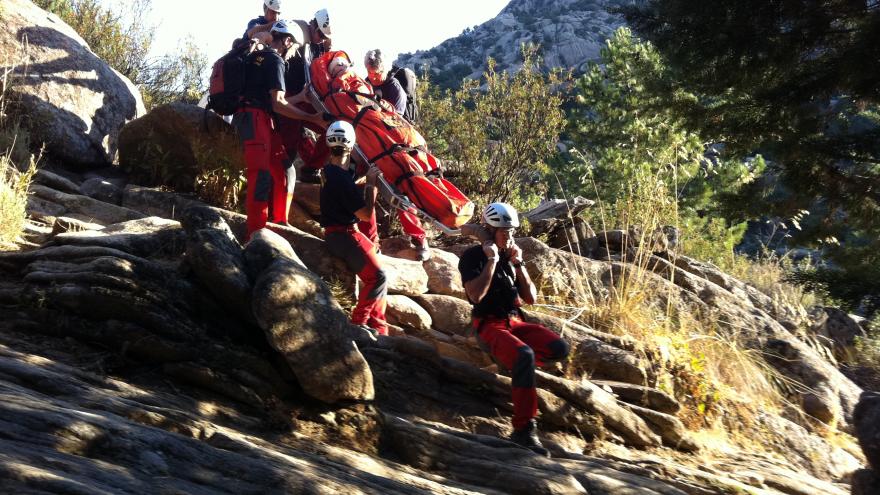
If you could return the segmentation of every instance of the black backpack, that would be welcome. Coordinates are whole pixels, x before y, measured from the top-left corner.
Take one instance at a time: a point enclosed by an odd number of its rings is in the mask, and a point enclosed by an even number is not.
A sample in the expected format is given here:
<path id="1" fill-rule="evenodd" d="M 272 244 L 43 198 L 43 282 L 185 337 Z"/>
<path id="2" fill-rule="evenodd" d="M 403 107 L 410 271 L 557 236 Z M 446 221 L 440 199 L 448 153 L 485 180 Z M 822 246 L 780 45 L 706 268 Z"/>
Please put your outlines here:
<path id="1" fill-rule="evenodd" d="M 245 86 L 245 68 L 249 57 L 257 48 L 258 44 L 254 40 L 239 39 L 234 42 L 231 50 L 213 64 L 212 73 L 210 78 L 208 103 L 206 108 L 212 110 L 220 115 L 227 116 L 234 114 L 241 106 L 241 101 Z"/>
<path id="2" fill-rule="evenodd" d="M 388 77 L 394 77 L 399 82 L 407 97 L 407 102 L 405 111 L 403 117 L 411 123 L 416 123 L 419 118 L 419 111 L 417 99 L 417 86 L 418 80 L 414 71 L 408 68 L 403 68 L 392 66 L 392 69 L 388 72 Z"/>

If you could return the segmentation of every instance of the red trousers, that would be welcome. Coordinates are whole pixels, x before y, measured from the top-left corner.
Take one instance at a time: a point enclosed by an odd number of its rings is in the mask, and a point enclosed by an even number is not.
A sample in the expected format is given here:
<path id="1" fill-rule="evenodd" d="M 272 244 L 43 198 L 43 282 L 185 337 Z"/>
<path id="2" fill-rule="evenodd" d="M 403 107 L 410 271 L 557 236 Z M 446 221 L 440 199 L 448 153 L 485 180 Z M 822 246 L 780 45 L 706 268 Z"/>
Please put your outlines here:
<path id="1" fill-rule="evenodd" d="M 288 151 L 290 160 L 294 160 L 297 155 L 303 160 L 304 167 L 316 169 L 320 169 L 327 163 L 329 156 L 329 150 L 326 145 L 325 138 L 325 129 L 317 124 L 296 119 L 292 119 L 279 115 L 278 120 L 284 144 Z M 316 111 L 310 104 L 299 103 L 295 105 L 300 109 L 309 112 Z M 304 130 L 306 128 L 314 132 L 320 137 L 316 140 L 306 137 Z"/>
<path id="2" fill-rule="evenodd" d="M 420 242 L 424 240 L 426 236 L 425 231 L 421 228 L 421 223 L 417 215 L 409 210 L 398 210 L 399 219 L 405 234 L 409 235 Z M 374 214 L 369 221 L 360 221 L 358 224 L 358 230 L 366 236 L 373 244 L 378 245 L 379 241 L 376 217 Z"/>
<path id="3" fill-rule="evenodd" d="M 521 429 L 533 418 L 537 416 L 538 404 L 535 383 L 535 367 L 563 359 L 568 355 L 570 345 L 554 332 L 538 324 L 526 323 L 516 317 L 504 318 L 489 317 L 485 318 L 475 318 L 473 323 L 478 332 L 478 336 L 481 346 L 488 351 L 499 364 L 510 370 L 512 381 L 512 399 L 514 411 L 512 421 L 514 429 Z"/>
<path id="4" fill-rule="evenodd" d="M 417 215 L 415 214 L 413 209 L 408 210 L 399 210 L 399 219 L 403 230 L 405 234 L 409 235 L 414 239 L 421 242 L 425 239 L 426 234 Z"/>
<path id="5" fill-rule="evenodd" d="M 348 226 L 333 226 L 325 228 L 325 242 L 330 253 L 344 260 L 351 271 L 355 272 L 363 283 L 363 289 L 359 292 L 358 301 L 351 315 L 352 324 L 360 325 L 366 325 L 376 330 L 382 335 L 387 335 L 387 325 L 385 317 L 387 288 L 386 274 L 382 269 L 377 255 L 375 245 L 353 225 Z"/>
<path id="6" fill-rule="evenodd" d="M 272 116 L 265 110 L 252 107 L 245 107 L 236 112 L 233 122 L 238 132 L 243 151 L 246 168 L 247 184 L 246 210 L 247 216 L 247 239 L 255 231 L 264 227 L 269 221 L 277 223 L 286 222 L 289 210 L 288 195 L 292 198 L 293 184 L 288 184 L 287 171 L 285 164 L 286 152 L 280 135 L 276 130 Z"/>

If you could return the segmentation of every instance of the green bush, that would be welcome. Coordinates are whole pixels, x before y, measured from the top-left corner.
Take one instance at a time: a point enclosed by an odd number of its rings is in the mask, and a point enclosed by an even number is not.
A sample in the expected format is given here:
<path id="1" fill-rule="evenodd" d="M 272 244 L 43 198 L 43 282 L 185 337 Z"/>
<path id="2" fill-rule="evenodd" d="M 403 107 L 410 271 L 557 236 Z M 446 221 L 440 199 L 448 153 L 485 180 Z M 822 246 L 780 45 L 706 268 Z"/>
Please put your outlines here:
<path id="1" fill-rule="evenodd" d="M 628 29 L 620 28 L 601 52 L 601 61 L 592 64 L 586 74 L 577 81 L 575 102 L 569 110 L 567 134 L 575 148 L 555 162 L 564 191 L 568 195 L 579 194 L 600 199 L 602 207 L 591 220 L 605 228 L 625 228 L 634 224 L 647 233 L 665 225 L 675 225 L 681 229 L 681 248 L 684 253 L 715 261 L 732 259 L 734 247 L 741 238 L 745 228 L 745 223 L 729 225 L 721 218 L 711 218 L 720 206 L 721 195 L 751 178 L 747 165 L 734 162 L 714 162 L 705 157 L 707 145 L 699 135 L 690 131 L 664 108 L 667 102 L 690 97 L 668 86 L 670 75 L 660 56 L 652 46 L 634 39 Z"/>
<path id="2" fill-rule="evenodd" d="M 508 201 L 519 207 L 534 206 L 542 189 L 543 175 L 547 170 L 546 161 L 555 153 L 558 136 L 564 124 L 564 115 L 561 109 L 562 97 L 554 89 L 565 79 L 558 72 L 546 76 L 539 71 L 539 62 L 532 51 L 524 50 L 524 64 L 516 73 L 497 72 L 494 60 L 489 59 L 487 70 L 480 81 L 467 80 L 457 91 L 442 91 L 426 82 L 421 84 L 422 130 L 434 153 L 445 159 L 460 188 L 480 206 L 493 201 Z"/>

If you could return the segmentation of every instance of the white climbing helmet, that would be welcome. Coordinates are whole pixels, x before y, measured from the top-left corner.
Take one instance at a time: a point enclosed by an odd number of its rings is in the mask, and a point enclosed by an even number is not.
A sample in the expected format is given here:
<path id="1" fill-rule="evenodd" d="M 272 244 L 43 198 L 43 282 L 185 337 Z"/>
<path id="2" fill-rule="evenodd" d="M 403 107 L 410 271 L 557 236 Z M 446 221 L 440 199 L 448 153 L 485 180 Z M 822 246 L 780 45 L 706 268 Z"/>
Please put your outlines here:
<path id="1" fill-rule="evenodd" d="M 499 228 L 514 228 L 519 227 L 518 213 L 512 206 L 506 203 L 497 202 L 491 204 L 486 207 L 482 215 L 482 221 L 492 227 Z"/>
<path id="2" fill-rule="evenodd" d="M 270 29 L 270 34 L 275 33 L 279 33 L 289 35 L 293 40 L 297 44 L 302 44 L 294 31 L 291 31 L 289 27 L 285 21 L 279 20 L 274 23 Z"/>
<path id="3" fill-rule="evenodd" d="M 351 67 L 349 60 L 344 57 L 334 57 L 328 65 L 328 72 L 331 77 L 336 77 L 341 74 L 347 70 Z"/>
<path id="4" fill-rule="evenodd" d="M 264 0 L 264 4 L 265 8 L 266 8 L 273 11 L 277 13 L 281 13 L 281 0 Z"/>
<path id="5" fill-rule="evenodd" d="M 316 22 L 318 28 L 323 34 L 328 39 L 332 37 L 332 29 L 331 29 L 329 13 L 326 9 L 321 9 L 316 12 L 314 18 Z"/>
<path id="6" fill-rule="evenodd" d="M 329 148 L 338 147 L 343 147 L 350 150 L 354 146 L 356 138 L 355 130 L 351 124 L 345 121 L 335 121 L 328 126 L 326 133 L 326 143 Z"/>

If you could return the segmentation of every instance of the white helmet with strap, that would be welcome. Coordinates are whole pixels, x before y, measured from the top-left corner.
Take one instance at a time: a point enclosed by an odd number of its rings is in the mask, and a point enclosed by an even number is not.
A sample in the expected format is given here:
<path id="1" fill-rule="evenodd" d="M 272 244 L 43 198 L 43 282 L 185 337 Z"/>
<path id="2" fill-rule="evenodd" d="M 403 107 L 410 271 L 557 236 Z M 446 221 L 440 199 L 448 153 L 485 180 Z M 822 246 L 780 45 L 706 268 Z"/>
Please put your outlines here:
<path id="1" fill-rule="evenodd" d="M 329 13 L 327 9 L 321 9 L 316 12 L 314 18 L 316 22 L 318 28 L 323 34 L 327 38 L 332 38 L 332 32 Z"/>
<path id="2" fill-rule="evenodd" d="M 500 202 L 496 202 L 487 206 L 483 212 L 482 217 L 482 221 L 489 226 L 496 228 L 515 228 L 520 226 L 517 211 L 509 204 Z"/>
<path id="3" fill-rule="evenodd" d="M 302 44 L 301 40 L 297 36 L 296 32 L 291 30 L 285 21 L 279 20 L 274 23 L 270 29 L 270 34 L 278 33 L 282 34 L 289 35 L 296 44 Z"/>
<path id="4" fill-rule="evenodd" d="M 335 121 L 329 125 L 326 131 L 326 136 L 325 140 L 328 147 L 332 148 L 337 147 L 343 147 L 349 150 L 353 148 L 356 140 L 356 136 L 354 128 L 351 124 L 345 121 Z"/>
<path id="5" fill-rule="evenodd" d="M 275 12 L 281 12 L 281 0 L 264 0 L 264 7 Z"/>

